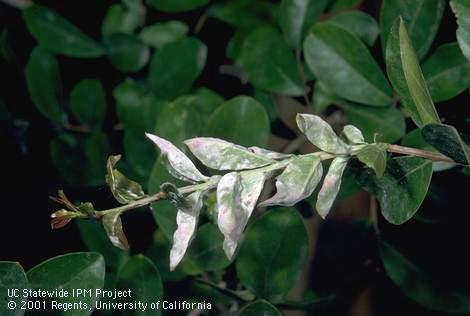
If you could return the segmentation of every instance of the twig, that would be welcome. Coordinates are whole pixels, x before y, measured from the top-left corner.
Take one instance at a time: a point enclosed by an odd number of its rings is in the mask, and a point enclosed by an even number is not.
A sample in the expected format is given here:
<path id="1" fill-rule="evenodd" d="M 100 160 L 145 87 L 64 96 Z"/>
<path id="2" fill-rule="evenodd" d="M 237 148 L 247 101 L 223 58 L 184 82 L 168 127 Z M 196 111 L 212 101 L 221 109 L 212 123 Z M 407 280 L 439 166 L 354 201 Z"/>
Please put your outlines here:
<path id="1" fill-rule="evenodd" d="M 307 139 L 304 134 L 301 134 L 297 136 L 297 138 L 287 144 L 283 150 L 283 153 L 288 154 L 289 154 L 293 153 L 303 145 L 307 140 Z"/>
<path id="2" fill-rule="evenodd" d="M 453 163 L 461 165 L 465 165 L 460 163 L 459 163 L 448 157 L 442 154 L 434 152 L 422 150 L 414 148 L 397 145 L 393 144 L 389 144 L 387 150 L 389 152 L 393 153 L 397 153 L 406 155 L 419 157 L 434 161 L 439 161 Z"/>
<path id="3" fill-rule="evenodd" d="M 233 76 L 237 78 L 241 81 L 242 84 L 247 84 L 248 81 L 245 75 L 242 70 L 238 67 L 234 65 L 220 65 L 219 70 L 219 71 L 221 74 Z"/>
<path id="4" fill-rule="evenodd" d="M 64 129 L 74 132 L 81 133 L 90 133 L 91 131 L 91 130 L 88 126 L 80 125 L 75 125 L 68 123 L 64 123 L 63 125 Z"/>
<path id="5" fill-rule="evenodd" d="M 195 26 L 194 29 L 194 34 L 198 34 L 202 29 L 203 28 L 208 17 L 207 12 L 203 12 L 205 13 L 201 15 L 197 21 Z"/>

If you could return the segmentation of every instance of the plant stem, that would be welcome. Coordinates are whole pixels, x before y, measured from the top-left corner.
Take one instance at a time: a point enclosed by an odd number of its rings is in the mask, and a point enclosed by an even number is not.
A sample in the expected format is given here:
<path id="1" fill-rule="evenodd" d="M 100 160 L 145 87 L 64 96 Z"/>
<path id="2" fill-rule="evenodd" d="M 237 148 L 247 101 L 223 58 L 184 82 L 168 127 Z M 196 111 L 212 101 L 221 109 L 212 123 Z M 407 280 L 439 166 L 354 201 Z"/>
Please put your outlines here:
<path id="1" fill-rule="evenodd" d="M 419 157 L 434 161 L 439 161 L 453 163 L 458 164 L 458 163 L 454 161 L 454 160 L 442 154 L 434 152 L 429 151 L 421 150 L 414 148 L 396 145 L 394 144 L 389 144 L 387 150 L 389 152 L 393 153 L 397 153 L 406 155 Z"/>

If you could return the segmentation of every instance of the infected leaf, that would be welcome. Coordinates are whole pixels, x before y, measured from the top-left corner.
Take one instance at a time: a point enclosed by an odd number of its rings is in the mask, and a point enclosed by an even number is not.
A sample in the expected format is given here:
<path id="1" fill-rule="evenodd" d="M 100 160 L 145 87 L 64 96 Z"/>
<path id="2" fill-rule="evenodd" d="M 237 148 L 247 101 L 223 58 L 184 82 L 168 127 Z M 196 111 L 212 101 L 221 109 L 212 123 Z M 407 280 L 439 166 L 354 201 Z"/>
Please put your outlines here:
<path id="1" fill-rule="evenodd" d="M 378 178 L 382 177 L 384 173 L 386 165 L 387 155 L 387 144 L 381 143 L 377 143 L 375 144 L 368 144 L 357 153 L 357 158 L 368 167 L 374 170 Z"/>
<path id="2" fill-rule="evenodd" d="M 321 217 L 325 219 L 329 212 L 333 204 L 340 189 L 342 176 L 348 162 L 348 158 L 341 157 L 337 157 L 332 161 L 327 174 L 325 177 L 323 184 L 318 195 L 316 206 L 317 211 Z"/>
<path id="3" fill-rule="evenodd" d="M 119 212 L 114 212 L 103 216 L 102 221 L 103 225 L 108 236 L 113 245 L 119 248 L 124 250 L 128 250 L 129 246 L 128 241 L 123 231 L 122 222 L 120 217 L 121 213 Z"/>
<path id="4" fill-rule="evenodd" d="M 145 196 L 144 192 L 140 184 L 129 179 L 116 169 L 115 168 L 116 163 L 120 160 L 121 156 L 117 155 L 115 156 L 109 156 L 107 164 L 107 170 L 106 181 L 108 184 L 112 193 L 117 201 L 122 204 L 127 204 L 132 201 L 139 199 Z"/>
<path id="5" fill-rule="evenodd" d="M 364 137 L 361 131 L 356 127 L 352 125 L 346 125 L 343 129 L 342 134 L 348 143 L 353 144 L 361 144 L 365 143 Z"/>

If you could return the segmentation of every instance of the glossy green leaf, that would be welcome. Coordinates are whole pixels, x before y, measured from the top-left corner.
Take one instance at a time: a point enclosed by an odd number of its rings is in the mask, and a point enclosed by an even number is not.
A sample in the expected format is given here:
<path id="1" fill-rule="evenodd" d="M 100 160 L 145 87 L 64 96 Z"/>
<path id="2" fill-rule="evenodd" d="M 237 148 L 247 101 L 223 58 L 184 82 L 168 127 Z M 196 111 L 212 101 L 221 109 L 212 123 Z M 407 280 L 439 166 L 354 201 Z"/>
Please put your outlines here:
<path id="1" fill-rule="evenodd" d="M 259 300 L 252 303 L 250 303 L 244 306 L 240 311 L 238 315 L 239 316 L 257 316 L 261 315 L 266 316 L 280 316 L 282 315 L 280 311 L 275 307 L 268 302 L 263 300 Z"/>
<path id="2" fill-rule="evenodd" d="M 426 142 L 431 145 L 435 148 L 440 152 L 458 162 L 464 164 L 470 164 L 470 148 L 462 139 L 458 132 L 453 126 L 442 124 L 430 124 L 425 126 L 422 130 L 422 134 Z"/>
<path id="3" fill-rule="evenodd" d="M 163 286 L 160 274 L 158 270 L 151 260 L 142 255 L 137 255 L 130 258 L 126 263 L 119 271 L 117 277 L 117 284 L 116 288 L 124 291 L 131 290 L 131 297 L 117 299 L 122 302 L 126 302 L 130 303 L 141 302 L 147 306 L 146 311 L 128 309 L 120 311 L 123 315 L 134 315 L 157 316 L 162 315 L 162 309 L 150 309 L 149 304 L 157 302 L 162 302 L 163 298 Z"/>
<path id="4" fill-rule="evenodd" d="M 202 137 L 190 139 L 185 141 L 185 143 L 196 158 L 210 168 L 218 170 L 235 170 L 252 169 L 262 167 L 274 162 L 274 161 L 265 157 L 255 154 L 247 148 L 216 138 Z"/>
<path id="5" fill-rule="evenodd" d="M 23 17 L 30 32 L 40 45 L 44 47 L 51 52 L 72 57 L 87 58 L 93 58 L 102 56 L 104 52 L 103 48 L 95 41 L 83 33 L 66 19 L 55 12 L 46 7 L 37 5 L 33 5 L 22 11 Z"/>
<path id="6" fill-rule="evenodd" d="M 147 182 L 151 170 L 157 158 L 157 154 L 154 147 L 151 142 L 148 141 L 145 136 L 145 133 L 138 131 L 130 129 L 125 130 L 123 142 L 125 155 L 126 160 L 139 178 Z"/>
<path id="7" fill-rule="evenodd" d="M 36 290 L 48 290 L 50 291 L 64 289 L 70 293 L 74 290 L 79 289 L 91 289 L 93 293 L 94 291 L 103 289 L 105 276 L 105 262 L 102 256 L 96 253 L 73 253 L 55 257 L 41 263 L 27 272 L 27 276 L 30 288 Z M 94 309 L 99 297 L 95 295 L 84 297 L 74 297 L 70 295 L 64 298 L 56 297 L 52 298 L 59 303 L 80 303 L 85 304 L 90 308 L 84 309 L 73 309 L 73 316 L 89 316 Z M 67 311 L 60 310 L 56 315 L 70 315 L 71 310 Z"/>
<path id="8" fill-rule="evenodd" d="M 335 25 L 328 23 L 321 23 L 314 26 L 310 35 L 308 35 L 304 43 L 304 53 L 307 64 L 316 77 L 328 86 L 333 93 L 348 100 L 371 105 L 382 106 L 390 104 L 392 92 L 391 88 L 382 71 L 364 44 L 351 33 Z"/>
<path id="9" fill-rule="evenodd" d="M 107 135 L 100 131 L 96 131 L 86 137 L 84 141 L 83 148 L 87 163 L 88 185 L 102 185 L 105 183 L 106 167 L 106 162 L 111 150 L 111 146 L 108 139 Z"/>
<path id="10" fill-rule="evenodd" d="M 409 37 L 403 20 L 399 17 L 395 22 L 390 33 L 389 39 L 386 50 L 386 62 L 388 75 L 396 91 L 400 97 L 400 102 L 404 105 L 406 110 L 418 127 L 431 123 L 439 123 L 440 121 L 429 92 L 414 51 L 412 43 Z"/>
<path id="11" fill-rule="evenodd" d="M 173 98 L 189 91 L 194 81 L 202 71 L 206 63 L 207 51 L 207 46 L 196 38 L 186 38 L 176 42 L 168 44 L 155 52 L 150 65 L 149 81 L 149 85 L 153 92 L 158 96 L 166 98 Z"/>
<path id="12" fill-rule="evenodd" d="M 260 297 L 268 299 L 272 302 L 282 300 L 298 279 L 307 259 L 308 247 L 308 236 L 301 215 L 294 209 L 277 208 L 269 210 L 260 217 L 248 228 L 236 262 L 237 275 L 241 283 Z"/>
<path id="13" fill-rule="evenodd" d="M 356 6 L 360 5 L 363 1 L 364 0 L 333 0 L 330 8 L 329 9 L 330 12 L 342 11 L 343 10 Z"/>
<path id="14" fill-rule="evenodd" d="M 450 5 L 457 19 L 458 28 L 456 32 L 457 40 L 460 47 L 464 56 L 470 61 L 470 3 L 466 0 L 451 0 Z"/>
<path id="15" fill-rule="evenodd" d="M 224 101 L 223 97 L 217 93 L 205 87 L 201 87 L 194 91 L 191 102 L 195 108 L 195 110 L 203 116 L 201 119 L 206 123 L 206 117 L 208 118 Z"/>
<path id="16" fill-rule="evenodd" d="M 141 198 L 145 195 L 140 184 L 137 183 L 129 179 L 116 169 L 115 166 L 120 159 L 120 155 L 115 156 L 109 156 L 107 164 L 107 170 L 106 181 L 108 184 L 113 195 L 118 202 L 122 204 L 127 204 L 130 202 Z"/>
<path id="17" fill-rule="evenodd" d="M 137 36 L 129 34 L 120 33 L 116 33 L 104 37 L 103 42 L 106 49 L 106 52 L 112 65 L 121 72 L 135 72 L 140 70 L 148 63 L 150 56 L 150 50 Z"/>
<path id="18" fill-rule="evenodd" d="M 92 128 L 100 127 L 104 118 L 106 107 L 106 98 L 103 86 L 102 86 L 101 82 L 95 79 L 86 79 L 77 83 L 73 88 L 70 94 L 70 109 L 79 122 Z"/>
<path id="19" fill-rule="evenodd" d="M 347 165 L 349 159 L 344 157 L 337 157 L 332 160 L 327 173 L 325 177 L 321 188 L 318 194 L 316 205 L 316 209 L 319 215 L 324 219 L 325 219 L 329 212 L 340 190 L 343 173 Z"/>
<path id="20" fill-rule="evenodd" d="M 300 156 L 291 160 L 285 169 L 276 179 L 276 193 L 275 195 L 259 204 L 260 207 L 265 206 L 279 205 L 282 206 L 292 206 L 311 195 L 320 181 L 322 176 L 323 170 L 320 159 L 314 156 Z"/>
<path id="21" fill-rule="evenodd" d="M 61 122 L 64 116 L 61 106 L 61 102 L 62 88 L 58 62 L 54 56 L 46 51 L 44 48 L 37 46 L 32 51 L 27 64 L 25 68 L 26 82 L 30 97 L 40 113 L 50 120 L 59 123 Z"/>
<path id="22" fill-rule="evenodd" d="M 303 86 L 298 72 L 298 68 L 294 54 L 284 40 L 281 34 L 273 28 L 267 27 L 262 27 L 251 32 L 245 39 L 240 59 L 240 64 L 248 79 L 255 87 L 276 93 L 295 96 L 303 95 Z"/>
<path id="23" fill-rule="evenodd" d="M 270 134 L 270 124 L 268 116 L 264 108 L 253 98 L 245 96 L 238 96 L 225 102 L 216 110 L 210 116 L 205 130 L 207 135 L 220 138 L 244 146 L 253 146 L 266 147 Z M 256 133 L 245 127 L 249 125 L 256 126 Z"/>
<path id="24" fill-rule="evenodd" d="M 313 108 L 317 113 L 321 113 L 330 105 L 334 103 L 337 97 L 329 90 L 327 85 L 322 82 L 318 80 L 315 82 L 314 89 L 312 99 L 312 104 Z"/>
<path id="25" fill-rule="evenodd" d="M 338 102 L 338 104 L 344 111 L 350 123 L 358 127 L 364 135 L 366 142 L 375 142 L 376 139 L 385 142 L 391 143 L 395 142 L 404 136 L 406 129 L 404 117 L 400 111 L 393 107 L 385 107 L 381 108 L 365 106 L 358 104 L 343 102 Z"/>
<path id="26" fill-rule="evenodd" d="M 160 11 L 167 12 L 181 12 L 193 10 L 209 3 L 209 0 L 149 0 L 148 5 Z"/>
<path id="27" fill-rule="evenodd" d="M 141 4 L 132 8 L 127 8 L 121 4 L 114 4 L 109 7 L 104 18 L 103 22 L 101 26 L 101 31 L 104 36 L 116 33 L 122 33 L 131 34 L 139 27 L 145 23 L 145 7 Z"/>
<path id="28" fill-rule="evenodd" d="M 297 124 L 299 129 L 307 138 L 310 142 L 322 150 L 327 152 L 339 154 L 347 154 L 349 151 L 349 146 L 340 139 L 335 133 L 332 128 L 328 123 L 318 116 L 309 114 L 297 114 L 296 119 Z"/>
<path id="29" fill-rule="evenodd" d="M 405 22 L 408 28 L 408 32 L 419 60 L 424 57 L 431 46 L 440 24 L 443 14 L 445 6 L 445 0 L 436 0 L 432 1 L 424 0 L 418 0 L 411 2 L 404 0 L 384 0 L 382 6 L 380 19 L 381 39 L 382 47 L 385 52 L 392 27 L 397 18 L 401 16 Z"/>
<path id="30" fill-rule="evenodd" d="M 255 89 L 254 93 L 254 97 L 265 109 L 268 115 L 270 120 L 273 121 L 278 117 L 278 115 L 277 111 L 273 102 L 273 95 L 270 93 L 260 89 Z"/>
<path id="31" fill-rule="evenodd" d="M 82 145 L 74 135 L 68 134 L 60 134 L 59 136 L 51 140 L 49 144 L 49 147 L 51 159 L 62 178 L 68 183 L 73 186 L 82 186 L 88 184 L 88 181 L 91 177 L 88 170 L 87 161 Z"/>
<path id="32" fill-rule="evenodd" d="M 470 312 L 470 300 L 468 291 L 453 289 L 440 285 L 441 281 L 433 279 L 431 275 L 402 254 L 396 249 L 387 243 L 382 241 L 380 244 L 380 252 L 385 270 L 390 279 L 401 289 L 406 296 L 429 309 L 449 313 L 466 314 Z"/>
<path id="33" fill-rule="evenodd" d="M 22 297 L 23 294 L 23 290 L 28 289 L 28 281 L 25 273 L 22 267 L 19 263 L 15 262 L 10 262 L 0 261 L 0 310 L 4 316 L 21 316 L 25 314 L 26 310 L 22 309 L 21 308 L 22 301 L 27 301 L 27 298 Z M 16 298 L 7 296 L 8 290 L 17 290 L 19 295 L 20 296 Z M 11 309 L 7 303 L 12 302 L 16 303 L 16 308 Z"/>
<path id="34" fill-rule="evenodd" d="M 380 178 L 384 175 L 387 159 L 387 150 L 388 144 L 382 143 L 376 143 L 372 144 L 369 144 L 364 147 L 358 151 L 356 155 L 358 159 L 368 167 L 374 170 L 375 173 L 378 178 Z"/>
<path id="35" fill-rule="evenodd" d="M 369 46 L 373 46 L 379 34 L 379 28 L 377 23 L 375 19 L 371 16 L 361 11 L 346 11 L 333 16 L 327 21 L 332 24 L 333 24 L 342 28 L 352 33 L 360 39 Z"/>
<path id="36" fill-rule="evenodd" d="M 449 43 L 441 46 L 428 58 L 422 66 L 423 74 L 426 80 L 430 94 L 434 102 L 446 101 L 462 93 L 470 84 L 470 62 L 462 53 L 457 43 Z"/>
<path id="37" fill-rule="evenodd" d="M 382 214 L 386 220 L 393 224 L 399 225 L 412 218 L 419 208 L 426 196 L 432 175 L 432 162 L 421 158 L 406 156 L 388 159 L 385 172 L 383 177 L 379 179 L 374 175 L 372 170 L 366 172 L 361 176 L 360 181 L 367 190 L 376 196 L 380 203 Z"/>
<path id="38" fill-rule="evenodd" d="M 123 230 L 122 221 L 120 215 L 122 214 L 119 212 L 115 212 L 104 215 L 102 219 L 103 226 L 111 242 L 114 246 L 119 248 L 123 250 L 129 250 L 129 244 Z"/>
<path id="39" fill-rule="evenodd" d="M 300 45 L 308 30 L 316 21 L 320 16 L 328 3 L 328 0 L 282 0 L 280 6 L 280 15 L 281 26 L 285 39 L 292 48 L 296 48 Z"/>
<path id="40" fill-rule="evenodd" d="M 153 47 L 160 48 L 170 43 L 183 39 L 189 31 L 189 27 L 185 23 L 175 20 L 173 21 L 161 22 L 150 25 L 142 29 L 139 36 L 144 43 Z"/>

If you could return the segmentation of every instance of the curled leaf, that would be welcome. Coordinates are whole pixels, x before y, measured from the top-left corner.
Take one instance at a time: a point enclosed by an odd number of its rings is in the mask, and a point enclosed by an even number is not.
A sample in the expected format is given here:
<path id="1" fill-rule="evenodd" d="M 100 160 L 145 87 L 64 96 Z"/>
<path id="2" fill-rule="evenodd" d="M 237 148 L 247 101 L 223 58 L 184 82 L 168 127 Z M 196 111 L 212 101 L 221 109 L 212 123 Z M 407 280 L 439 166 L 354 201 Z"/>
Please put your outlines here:
<path id="1" fill-rule="evenodd" d="M 52 214 L 51 215 L 52 220 L 51 221 L 51 228 L 54 229 L 58 229 L 62 228 L 68 224 L 72 219 L 72 218 L 77 217 L 75 212 L 71 212 L 66 210 L 61 210 L 57 211 Z"/>
<path id="2" fill-rule="evenodd" d="M 387 158 L 387 150 L 388 144 L 382 143 L 376 143 L 374 144 L 369 144 L 362 148 L 357 154 L 357 158 L 368 167 L 374 170 L 378 178 L 382 177 L 385 171 L 386 164 Z"/>
<path id="3" fill-rule="evenodd" d="M 107 164 L 107 170 L 106 181 L 108 184 L 112 193 L 117 201 L 122 204 L 127 204 L 132 201 L 139 199 L 145 196 L 144 192 L 140 184 L 129 179 L 116 169 L 115 168 L 116 163 L 120 160 L 121 156 L 119 154 L 115 156 L 109 156 Z"/>
<path id="4" fill-rule="evenodd" d="M 128 241 L 123 231 L 122 222 L 120 217 L 121 213 L 119 212 L 113 212 L 103 216 L 102 221 L 104 228 L 112 244 L 117 247 L 124 250 L 128 250 L 129 246 Z"/>
<path id="5" fill-rule="evenodd" d="M 347 154 L 349 151 L 348 145 L 341 140 L 335 133 L 329 124 L 322 119 L 318 116 L 309 114 L 297 114 L 296 120 L 298 126 L 302 133 L 304 133 L 310 142 L 322 150 L 330 153 L 343 154 Z"/>
<path id="6" fill-rule="evenodd" d="M 279 205 L 284 206 L 291 206 L 310 196 L 321 179 L 323 171 L 320 158 L 313 156 L 301 156 L 291 161 L 283 172 L 276 179 L 276 187 L 277 191 L 275 195 L 259 204 L 260 207 L 263 206 Z"/>
<path id="7" fill-rule="evenodd" d="M 186 140 L 185 143 L 193 154 L 205 165 L 213 169 L 222 170 L 238 170 L 258 168 L 273 163 L 274 161 L 261 155 L 256 154 L 244 147 L 219 139 L 207 137 L 200 137 Z"/>
<path id="8" fill-rule="evenodd" d="M 361 131 L 356 127 L 352 125 L 345 125 L 343 129 L 342 134 L 348 143 L 353 144 L 361 144 L 365 143 L 365 140 L 363 135 Z"/>
<path id="9" fill-rule="evenodd" d="M 348 161 L 348 158 L 341 157 L 337 157 L 332 161 L 327 174 L 325 177 L 323 184 L 318 195 L 316 206 L 317 211 L 322 218 L 326 218 L 340 189 L 342 176 Z"/>
<path id="10" fill-rule="evenodd" d="M 182 207 L 179 205 L 176 218 L 177 224 L 177 228 L 174 233 L 173 238 L 173 244 L 170 253 L 170 270 L 173 271 L 183 258 L 189 246 L 195 235 L 199 216 L 203 203 L 203 192 L 197 191 L 187 196 L 187 207 Z"/>
<path id="11" fill-rule="evenodd" d="M 205 181 L 209 178 L 200 173 L 200 172 L 194 165 L 190 159 L 180 150 L 174 145 L 170 142 L 164 139 L 150 133 L 146 133 L 146 135 L 151 141 L 155 143 L 160 150 L 165 162 L 171 175 L 181 180 L 189 182 L 198 182 Z"/>

